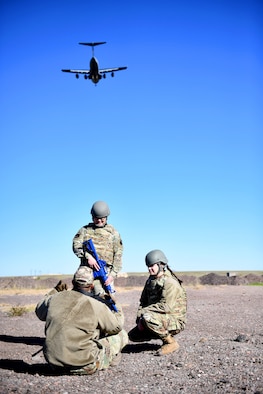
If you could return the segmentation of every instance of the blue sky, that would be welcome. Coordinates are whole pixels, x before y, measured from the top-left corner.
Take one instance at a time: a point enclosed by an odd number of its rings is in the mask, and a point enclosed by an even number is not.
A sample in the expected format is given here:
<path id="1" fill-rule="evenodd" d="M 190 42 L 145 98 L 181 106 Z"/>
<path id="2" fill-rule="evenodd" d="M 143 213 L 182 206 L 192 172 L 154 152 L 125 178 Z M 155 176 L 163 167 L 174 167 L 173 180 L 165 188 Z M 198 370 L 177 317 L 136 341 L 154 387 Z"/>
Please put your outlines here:
<path id="1" fill-rule="evenodd" d="M 168 258 L 170 267 L 177 271 L 263 270 L 262 103 L 262 3 L 256 0 L 240 1 L 166 1 L 100 2 L 96 4 L 85 1 L 22 1 L 8 0 L 0 4 L 1 46 L 0 76 L 1 80 L 1 235 L 0 276 L 54 273 L 73 274 L 79 263 L 72 251 L 72 238 L 79 229 L 90 221 L 90 208 L 94 201 L 106 200 L 112 210 L 108 221 L 120 231 L 124 243 L 123 272 L 146 271 L 143 258 L 151 249 L 162 249 Z M 61 72 L 61 68 L 88 68 L 92 50 L 77 43 L 87 41 L 107 41 L 106 45 L 95 47 L 95 54 L 101 67 L 128 66 L 127 70 L 116 73 L 114 79 L 109 76 L 96 86 L 89 81 Z"/>

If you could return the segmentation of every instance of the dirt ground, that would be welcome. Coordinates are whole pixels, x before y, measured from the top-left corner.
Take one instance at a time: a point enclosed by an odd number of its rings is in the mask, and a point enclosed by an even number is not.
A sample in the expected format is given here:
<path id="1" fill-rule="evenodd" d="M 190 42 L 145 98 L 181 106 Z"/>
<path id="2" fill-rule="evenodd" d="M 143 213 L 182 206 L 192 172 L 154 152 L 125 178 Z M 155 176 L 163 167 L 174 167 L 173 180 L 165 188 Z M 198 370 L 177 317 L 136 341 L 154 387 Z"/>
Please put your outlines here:
<path id="1" fill-rule="evenodd" d="M 236 286 L 226 285 L 216 286 L 186 286 L 188 297 L 188 320 L 186 329 L 176 337 L 181 347 L 177 352 L 161 357 L 155 355 L 156 350 L 162 344 L 159 340 L 138 344 L 129 343 L 123 351 L 122 360 L 119 366 L 88 376 L 56 376 L 50 371 L 41 352 L 32 357 L 42 346 L 44 339 L 44 324 L 34 315 L 33 306 L 45 295 L 43 291 L 29 293 L 17 290 L 10 294 L 0 292 L 0 343 L 1 347 L 0 374 L 0 394 L 13 393 L 19 394 L 40 393 L 64 394 L 79 393 L 107 394 L 116 393 L 126 394 L 139 393 L 210 393 L 244 393 L 263 394 L 263 286 Z M 119 289 L 117 296 L 123 307 L 126 318 L 125 327 L 127 331 L 133 328 L 141 290 L 141 288 L 127 290 Z M 11 306 L 24 306 L 31 306 L 31 311 L 21 316 L 12 317 L 7 314 Z"/>

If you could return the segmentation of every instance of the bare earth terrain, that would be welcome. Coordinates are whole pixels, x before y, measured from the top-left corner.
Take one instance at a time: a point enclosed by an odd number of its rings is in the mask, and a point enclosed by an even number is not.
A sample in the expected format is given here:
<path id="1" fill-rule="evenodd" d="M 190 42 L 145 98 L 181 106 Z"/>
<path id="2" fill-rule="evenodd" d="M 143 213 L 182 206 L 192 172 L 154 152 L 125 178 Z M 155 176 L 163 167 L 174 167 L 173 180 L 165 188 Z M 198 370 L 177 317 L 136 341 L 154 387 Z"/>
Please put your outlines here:
<path id="1" fill-rule="evenodd" d="M 38 320 L 32 308 L 42 297 L 46 291 L 29 292 L 16 290 L 11 293 L 0 292 L 0 343 L 1 347 L 0 362 L 0 394 L 13 393 L 21 394 L 38 393 L 55 393 L 60 394 L 83 393 L 103 394 L 118 393 L 124 394 L 141 393 L 232 393 L 244 393 L 263 394 L 263 286 L 200 285 L 193 287 L 187 286 L 188 302 L 188 321 L 186 329 L 176 337 L 181 347 L 177 352 L 163 357 L 155 356 L 155 351 L 161 344 L 159 340 L 138 344 L 130 343 L 123 351 L 122 360 L 119 366 L 88 376 L 54 376 L 43 358 L 42 352 L 32 357 L 42 346 L 44 339 L 44 323 Z M 122 303 L 126 318 L 125 327 L 128 332 L 134 325 L 141 288 L 129 289 L 120 288 L 117 294 L 118 300 Z M 21 316 L 9 316 L 8 312 L 11 306 L 24 306 L 31 306 L 31 311 Z"/>

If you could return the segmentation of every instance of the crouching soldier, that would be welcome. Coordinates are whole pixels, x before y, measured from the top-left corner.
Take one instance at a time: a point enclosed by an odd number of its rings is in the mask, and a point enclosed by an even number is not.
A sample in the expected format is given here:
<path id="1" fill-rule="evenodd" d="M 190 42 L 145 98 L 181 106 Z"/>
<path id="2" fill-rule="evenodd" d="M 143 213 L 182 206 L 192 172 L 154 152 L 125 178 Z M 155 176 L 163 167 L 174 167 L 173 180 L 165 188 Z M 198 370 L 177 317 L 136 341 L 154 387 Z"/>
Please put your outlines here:
<path id="1" fill-rule="evenodd" d="M 136 342 L 150 341 L 152 339 L 162 339 L 163 344 L 157 352 L 157 355 L 165 355 L 175 351 L 180 347 L 174 336 L 184 329 L 186 320 L 187 299 L 185 290 L 182 286 L 181 282 L 167 265 L 168 261 L 162 250 L 153 250 L 146 255 L 145 261 L 150 275 L 141 294 L 140 303 L 137 313 L 136 325 L 128 334 L 130 340 Z"/>
<path id="2" fill-rule="evenodd" d="M 111 311 L 104 301 L 92 296 L 93 282 L 93 272 L 91 268 L 84 266 L 78 269 L 74 276 L 72 281 L 73 287 L 71 291 L 60 291 L 67 289 L 59 284 L 46 295 L 44 299 L 36 307 L 36 314 L 40 320 L 46 321 L 45 328 L 45 332 L 46 338 L 43 350 L 45 359 L 50 365 L 55 370 L 62 373 L 83 374 L 92 374 L 99 370 L 105 369 L 119 364 L 121 357 L 121 351 L 128 342 L 127 332 L 123 330 L 124 318 L 120 304 L 116 304 L 118 312 Z"/>

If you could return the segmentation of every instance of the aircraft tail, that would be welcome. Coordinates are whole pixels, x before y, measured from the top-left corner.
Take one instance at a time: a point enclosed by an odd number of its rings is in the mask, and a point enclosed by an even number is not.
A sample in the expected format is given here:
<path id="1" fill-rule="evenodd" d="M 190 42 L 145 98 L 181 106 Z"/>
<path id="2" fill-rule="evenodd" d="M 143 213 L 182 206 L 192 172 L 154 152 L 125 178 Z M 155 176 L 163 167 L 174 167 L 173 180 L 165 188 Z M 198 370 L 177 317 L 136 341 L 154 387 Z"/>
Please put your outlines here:
<path id="1" fill-rule="evenodd" d="M 91 42 L 87 43 L 81 42 L 78 44 L 83 45 L 85 45 L 93 47 L 99 45 L 107 43 L 105 42 Z"/>

